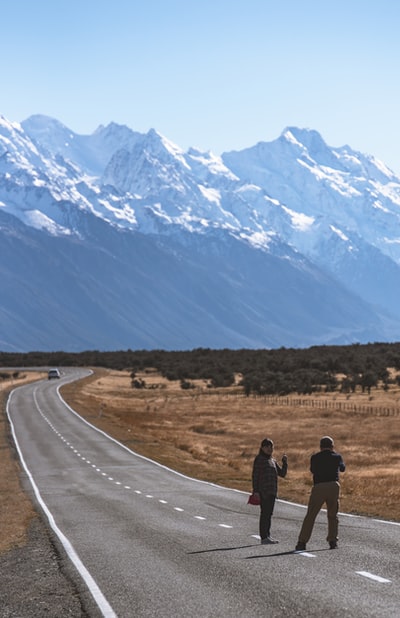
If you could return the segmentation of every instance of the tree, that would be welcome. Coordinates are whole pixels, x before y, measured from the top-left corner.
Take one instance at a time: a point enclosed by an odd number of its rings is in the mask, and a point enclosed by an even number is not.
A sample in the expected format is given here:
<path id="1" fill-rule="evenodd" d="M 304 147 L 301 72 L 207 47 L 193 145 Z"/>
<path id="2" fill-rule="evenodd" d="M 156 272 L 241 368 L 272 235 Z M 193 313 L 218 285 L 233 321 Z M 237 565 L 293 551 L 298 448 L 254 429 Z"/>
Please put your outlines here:
<path id="1" fill-rule="evenodd" d="M 142 379 L 133 379 L 131 382 L 132 388 L 139 389 L 146 388 L 146 384 L 144 380 Z"/>
<path id="2" fill-rule="evenodd" d="M 370 371 L 366 371 L 366 372 L 362 374 L 360 381 L 361 386 L 362 388 L 362 392 L 365 392 L 366 389 L 369 395 L 372 387 L 376 387 L 378 383 L 378 378 L 376 374 Z"/>
<path id="3" fill-rule="evenodd" d="M 195 387 L 195 386 L 192 382 L 183 379 L 183 380 L 180 381 L 180 388 L 184 390 L 189 389 L 194 389 Z"/>

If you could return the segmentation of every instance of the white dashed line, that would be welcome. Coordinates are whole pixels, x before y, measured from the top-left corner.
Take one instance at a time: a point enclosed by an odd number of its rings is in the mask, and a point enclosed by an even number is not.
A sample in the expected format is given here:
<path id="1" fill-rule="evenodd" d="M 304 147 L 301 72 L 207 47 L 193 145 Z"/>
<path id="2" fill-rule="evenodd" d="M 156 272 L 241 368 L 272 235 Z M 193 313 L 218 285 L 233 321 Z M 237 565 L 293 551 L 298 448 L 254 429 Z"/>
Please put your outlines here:
<path id="1" fill-rule="evenodd" d="M 96 464 L 92 464 L 90 460 L 85 457 L 69 442 L 67 442 L 65 438 L 60 435 L 50 423 L 48 419 L 42 414 L 43 417 L 52 429 L 69 448 L 84 462 L 85 462 L 93 468 L 98 472 L 99 472 L 110 481 L 115 483 L 116 485 L 120 486 L 123 484 L 119 481 L 115 481 L 113 477 L 108 476 L 106 472 L 101 472 L 101 469 L 96 466 Z M 218 526 L 224 528 L 232 530 L 233 526 L 226 524 L 218 524 Z M 204 517 L 199 515 L 195 515 L 194 518 L 204 522 L 207 519 Z M 183 513 L 186 509 L 179 507 L 173 507 L 174 510 L 178 512 Z M 161 504 L 168 504 L 168 502 L 162 498 L 157 501 Z M 145 494 L 146 498 L 152 499 L 154 496 L 150 494 Z M 143 493 L 139 490 L 134 490 L 136 494 L 140 495 Z M 123 487 L 128 490 L 131 490 L 131 488 L 128 484 Z"/>
<path id="2" fill-rule="evenodd" d="M 373 580 L 380 583 L 391 583 L 391 580 L 373 574 L 365 571 L 356 571 L 356 573 L 360 575 Z"/>

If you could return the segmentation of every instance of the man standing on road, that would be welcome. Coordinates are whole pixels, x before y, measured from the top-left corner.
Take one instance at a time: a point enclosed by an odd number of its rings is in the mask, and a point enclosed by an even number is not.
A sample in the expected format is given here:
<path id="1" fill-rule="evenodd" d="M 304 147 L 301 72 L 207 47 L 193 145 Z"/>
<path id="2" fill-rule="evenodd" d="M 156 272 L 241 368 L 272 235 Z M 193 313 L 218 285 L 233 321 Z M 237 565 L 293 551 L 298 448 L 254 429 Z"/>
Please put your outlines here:
<path id="1" fill-rule="evenodd" d="M 303 522 L 296 547 L 296 551 L 304 551 L 311 536 L 315 520 L 324 503 L 326 503 L 327 508 L 328 526 L 328 533 L 327 540 L 331 549 L 337 548 L 338 534 L 338 518 L 340 485 L 339 480 L 339 473 L 345 471 L 345 464 L 340 454 L 334 451 L 334 443 L 332 438 L 328 436 L 324 436 L 320 441 L 320 452 L 313 454 L 310 461 L 310 469 L 313 476 L 313 487 L 309 498 L 308 509 Z"/>
<path id="2" fill-rule="evenodd" d="M 270 537 L 271 520 L 277 495 L 278 481 L 278 476 L 285 477 L 287 473 L 287 456 L 283 454 L 281 467 L 272 456 L 274 445 L 271 439 L 265 438 L 262 442 L 258 455 L 254 459 L 252 475 L 253 490 L 253 494 L 258 494 L 260 498 L 260 513 L 259 528 L 261 540 L 261 544 L 274 544 L 280 542 Z"/>

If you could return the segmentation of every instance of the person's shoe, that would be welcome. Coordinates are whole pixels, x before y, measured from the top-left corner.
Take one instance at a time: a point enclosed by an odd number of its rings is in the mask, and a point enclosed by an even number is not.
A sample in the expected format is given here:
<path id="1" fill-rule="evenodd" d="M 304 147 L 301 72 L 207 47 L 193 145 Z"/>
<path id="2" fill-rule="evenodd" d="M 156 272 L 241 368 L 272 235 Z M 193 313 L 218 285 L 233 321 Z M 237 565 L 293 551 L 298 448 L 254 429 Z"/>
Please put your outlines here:
<path id="1" fill-rule="evenodd" d="M 296 546 L 295 551 L 305 551 L 306 549 L 306 544 L 303 542 L 298 542 Z"/>
<path id="2" fill-rule="evenodd" d="M 272 537 L 268 537 L 261 540 L 261 542 L 262 545 L 276 544 L 280 542 L 279 541 L 271 538 Z"/>
<path id="3" fill-rule="evenodd" d="M 329 545 L 330 549 L 336 549 L 338 547 L 337 542 L 338 541 L 329 541 Z"/>

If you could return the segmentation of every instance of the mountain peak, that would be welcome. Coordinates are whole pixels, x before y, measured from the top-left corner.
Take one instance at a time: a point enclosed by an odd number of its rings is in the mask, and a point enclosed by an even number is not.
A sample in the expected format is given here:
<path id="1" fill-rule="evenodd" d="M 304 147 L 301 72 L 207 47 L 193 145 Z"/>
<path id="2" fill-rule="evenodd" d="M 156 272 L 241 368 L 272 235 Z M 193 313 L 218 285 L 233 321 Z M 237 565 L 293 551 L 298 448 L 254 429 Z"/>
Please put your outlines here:
<path id="1" fill-rule="evenodd" d="M 155 130 L 156 129 L 151 128 L 148 132 L 146 137 L 149 142 L 154 144 L 158 144 L 162 146 L 169 154 L 176 158 L 180 160 L 182 164 L 187 165 L 184 159 L 184 153 L 183 149 L 160 133 Z"/>
<path id="2" fill-rule="evenodd" d="M 36 139 L 44 145 L 45 141 L 48 145 L 54 144 L 56 140 L 65 139 L 73 139 L 76 134 L 58 120 L 48 116 L 39 114 L 36 114 L 29 117 L 22 122 L 21 125 L 28 134 L 34 133 Z"/>
<path id="3" fill-rule="evenodd" d="M 322 145 L 326 148 L 326 144 L 319 132 L 313 129 L 305 128 L 301 128 L 293 126 L 289 126 L 284 129 L 281 135 L 286 139 L 290 141 L 294 138 L 298 142 L 308 147 L 312 147 L 318 145 Z"/>
<path id="4" fill-rule="evenodd" d="M 319 159 L 323 154 L 323 156 L 329 153 L 329 159 L 331 159 L 332 152 L 323 139 L 318 131 L 312 129 L 295 127 L 291 126 L 286 128 L 281 134 L 281 138 L 290 143 L 298 145 L 306 149 L 309 155 L 314 159 Z"/>
<path id="5" fill-rule="evenodd" d="M 167 331 L 181 332 L 181 321 L 190 320 L 182 330 L 186 345 L 204 344 L 204 332 L 208 332 L 206 343 L 266 345 L 298 345 L 301 340 L 310 344 L 348 337 L 354 340 L 358 332 L 379 334 L 383 341 L 392 325 L 400 338 L 400 178 L 384 176 L 372 158 L 346 148 L 330 148 L 316 130 L 288 126 L 278 139 L 218 157 L 191 147 L 186 152 L 153 128 L 142 134 L 115 123 L 100 125 L 92 135 L 78 135 L 57 120 L 38 114 L 25 120 L 22 127 L 0 118 L 0 201 L 0 219 L 19 222 L 18 235 L 29 240 L 20 245 L 18 256 L 11 243 L 5 264 L 10 270 L 10 286 L 22 280 L 23 267 L 12 277 L 14 265 L 35 264 L 44 289 L 48 284 L 53 299 L 64 286 L 64 270 L 70 269 L 72 311 L 82 302 L 82 289 L 90 290 L 84 314 L 97 316 L 102 299 L 107 315 L 101 330 L 112 334 L 121 307 L 121 339 L 128 345 L 133 322 L 153 337 L 155 321 L 159 327 L 154 345 L 164 345 Z M 193 315 L 204 315 L 202 335 L 194 341 Z M 97 297 L 88 282 L 104 286 L 104 296 Z M 36 259 L 30 251 L 36 246 L 49 248 L 49 257 L 39 250 Z M 60 259 L 58 271 L 50 268 L 58 246 Z M 158 267 L 160 274 L 150 295 L 148 287 Z M 61 316 L 68 301 L 65 297 L 58 306 Z M 8 244 L 0 225 L 0 246 Z M 133 347 L 151 340 L 133 339 Z M 15 308 L 21 306 L 20 295 L 16 294 Z M 280 323 L 271 340 L 266 336 Z M 238 320 L 230 321 L 230 308 Z M 173 347 L 178 339 L 166 342 Z M 152 307 L 158 307 L 156 318 Z"/>

